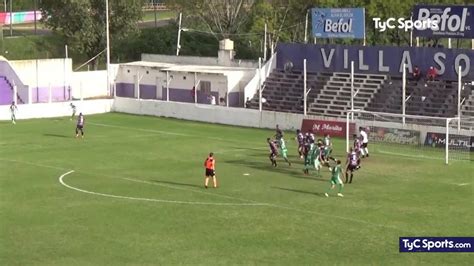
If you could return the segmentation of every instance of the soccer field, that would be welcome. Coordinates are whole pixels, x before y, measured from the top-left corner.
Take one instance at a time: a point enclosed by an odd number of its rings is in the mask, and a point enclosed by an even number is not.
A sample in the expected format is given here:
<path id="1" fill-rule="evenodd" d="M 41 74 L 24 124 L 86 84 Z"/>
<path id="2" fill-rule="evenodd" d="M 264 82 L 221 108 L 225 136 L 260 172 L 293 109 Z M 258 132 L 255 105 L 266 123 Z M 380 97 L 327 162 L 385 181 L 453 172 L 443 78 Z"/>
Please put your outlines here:
<path id="1" fill-rule="evenodd" d="M 329 171 L 324 170 L 321 177 L 302 175 L 302 162 L 297 156 L 294 132 L 286 132 L 285 136 L 293 166 L 289 168 L 279 157 L 277 169 L 270 166 L 266 138 L 274 134 L 273 130 L 252 129 L 184 121 L 180 120 L 110 113 L 102 115 L 86 116 L 85 139 L 74 139 L 75 122 L 67 118 L 53 119 L 20 120 L 16 126 L 5 121 L 0 123 L 0 265 L 76 265 L 237 264 L 301 265 L 306 264 L 434 264 L 471 264 L 474 260 L 473 253 L 399 253 L 399 236 L 473 236 L 474 221 L 473 208 L 473 163 L 469 161 L 453 161 L 447 166 L 440 160 L 417 158 L 416 152 L 405 157 L 372 151 L 370 157 L 363 160 L 361 169 L 355 173 L 354 183 L 344 186 L 344 198 L 335 197 L 335 190 L 328 199 L 323 195 L 329 186 Z M 217 175 L 220 187 L 216 189 L 203 189 L 204 161 L 210 151 L 215 153 Z M 335 156 L 344 160 L 344 140 L 334 139 Z"/>

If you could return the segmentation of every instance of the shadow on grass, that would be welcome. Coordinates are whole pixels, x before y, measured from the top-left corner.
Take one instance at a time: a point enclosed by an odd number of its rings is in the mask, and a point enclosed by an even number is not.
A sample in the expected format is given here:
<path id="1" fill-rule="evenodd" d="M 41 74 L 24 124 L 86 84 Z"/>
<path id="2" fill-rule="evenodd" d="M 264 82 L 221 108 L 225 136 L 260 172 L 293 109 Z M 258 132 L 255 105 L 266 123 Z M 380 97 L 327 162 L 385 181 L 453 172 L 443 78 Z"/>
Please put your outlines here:
<path id="1" fill-rule="evenodd" d="M 248 167 L 259 170 L 267 170 L 271 172 L 279 173 L 290 176 L 294 178 L 304 179 L 322 182 L 326 182 L 327 180 L 319 178 L 315 176 L 311 175 L 305 176 L 303 173 L 303 165 L 299 164 L 292 163 L 292 166 L 288 166 L 286 162 L 282 160 L 278 160 L 278 167 L 272 167 L 270 161 L 266 162 L 256 161 L 249 161 L 242 159 L 238 159 L 234 160 L 227 160 L 223 162 L 235 165 L 240 165 Z"/>
<path id="2" fill-rule="evenodd" d="M 70 135 L 54 134 L 48 133 L 44 133 L 46 134 L 43 134 L 43 136 L 50 137 L 67 138 L 71 138 L 71 136 Z"/>
<path id="3" fill-rule="evenodd" d="M 200 188 L 204 187 L 201 185 L 191 184 L 187 183 L 183 183 L 168 181 L 156 180 L 152 180 L 152 182 L 163 184 L 175 185 L 182 186 L 193 187 Z"/>
<path id="4" fill-rule="evenodd" d="M 299 193 L 306 194 L 314 195 L 323 197 L 325 195 L 322 193 L 318 193 L 309 191 L 305 191 L 301 190 L 287 188 L 277 187 L 272 187 L 270 188 L 277 189 L 287 191 Z"/>

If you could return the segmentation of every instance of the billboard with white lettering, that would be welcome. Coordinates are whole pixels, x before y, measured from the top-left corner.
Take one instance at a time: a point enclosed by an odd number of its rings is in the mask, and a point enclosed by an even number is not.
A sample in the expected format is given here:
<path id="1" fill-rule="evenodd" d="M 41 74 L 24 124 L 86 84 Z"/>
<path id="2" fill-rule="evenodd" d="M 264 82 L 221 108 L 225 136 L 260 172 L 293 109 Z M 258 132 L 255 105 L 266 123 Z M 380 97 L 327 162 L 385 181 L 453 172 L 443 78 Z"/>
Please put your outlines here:
<path id="1" fill-rule="evenodd" d="M 312 18 L 312 27 L 313 35 L 318 38 L 348 38 L 363 39 L 365 34 L 365 12 L 364 8 L 314 8 L 311 10 Z"/>
<path id="2" fill-rule="evenodd" d="M 351 61 L 354 61 L 355 69 L 355 73 L 378 74 L 397 76 L 401 76 L 403 71 L 403 65 L 406 64 L 408 73 L 411 73 L 414 67 L 418 66 L 424 74 L 432 66 L 436 68 L 440 79 L 449 80 L 457 80 L 458 76 L 458 67 L 461 66 L 461 76 L 467 80 L 474 80 L 474 50 L 421 47 L 357 46 L 331 45 L 323 45 L 288 43 L 280 43 L 277 48 L 277 68 L 284 69 L 284 65 L 288 62 L 292 62 L 293 69 L 303 71 L 303 60 L 307 58 L 307 70 L 313 72 L 350 72 Z"/>
<path id="3" fill-rule="evenodd" d="M 474 5 L 466 6 L 429 5 L 416 5 L 413 9 L 413 20 L 418 21 L 428 21 L 435 22 L 438 27 L 428 27 L 419 29 L 415 28 L 414 35 L 418 36 L 431 38 L 435 37 L 454 38 L 474 38 Z"/>

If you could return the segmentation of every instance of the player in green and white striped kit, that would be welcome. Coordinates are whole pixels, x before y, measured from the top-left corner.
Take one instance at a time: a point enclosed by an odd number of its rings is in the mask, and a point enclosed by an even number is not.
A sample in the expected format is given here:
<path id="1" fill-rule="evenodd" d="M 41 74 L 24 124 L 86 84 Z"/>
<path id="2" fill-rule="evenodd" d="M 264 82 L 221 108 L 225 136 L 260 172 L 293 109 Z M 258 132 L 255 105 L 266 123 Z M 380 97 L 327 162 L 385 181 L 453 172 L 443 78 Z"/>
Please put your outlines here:
<path id="1" fill-rule="evenodd" d="M 342 191 L 344 186 L 342 180 L 341 181 L 342 171 L 341 162 L 340 160 L 336 160 L 337 165 L 334 167 L 328 169 L 330 170 L 332 175 L 331 178 L 331 186 L 330 188 L 325 194 L 326 197 L 329 197 L 329 194 L 328 194 L 330 190 L 334 189 L 336 184 L 339 185 L 339 190 L 336 196 L 343 197 Z"/>
<path id="2" fill-rule="evenodd" d="M 279 141 L 279 143 L 280 153 L 286 162 L 291 166 L 291 163 L 288 158 L 287 155 L 288 150 L 287 150 L 285 142 L 282 136 L 281 137 L 278 141 Z"/>
<path id="3" fill-rule="evenodd" d="M 317 144 L 313 144 L 311 151 L 312 157 L 311 155 L 314 168 L 318 171 L 318 176 L 320 176 L 320 170 L 322 167 L 320 160 L 320 156 L 321 152 L 320 144 L 319 143 Z"/>
<path id="4" fill-rule="evenodd" d="M 11 118 L 12 124 L 16 124 L 16 112 L 18 109 L 14 101 L 13 101 L 9 108 L 11 113 Z"/>

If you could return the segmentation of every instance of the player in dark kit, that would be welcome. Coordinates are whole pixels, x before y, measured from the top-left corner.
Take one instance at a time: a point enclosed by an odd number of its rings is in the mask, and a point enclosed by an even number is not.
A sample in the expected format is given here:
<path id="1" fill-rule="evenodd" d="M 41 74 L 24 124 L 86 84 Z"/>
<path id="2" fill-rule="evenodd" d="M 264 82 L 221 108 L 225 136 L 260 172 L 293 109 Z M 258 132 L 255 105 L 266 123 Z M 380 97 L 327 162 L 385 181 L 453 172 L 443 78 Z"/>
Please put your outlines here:
<path id="1" fill-rule="evenodd" d="M 353 144 L 353 148 L 357 155 L 360 156 L 360 154 L 361 150 L 360 152 L 362 146 L 362 142 L 360 138 L 355 134 L 353 136 L 354 140 Z"/>
<path id="2" fill-rule="evenodd" d="M 76 139 L 79 135 L 79 131 L 81 132 L 81 136 L 83 139 L 84 135 L 84 129 L 83 131 L 84 125 L 84 117 L 82 113 L 80 113 L 78 117 L 76 128 L 75 133 L 76 131 Z"/>
<path id="3" fill-rule="evenodd" d="M 279 141 L 283 136 L 283 132 L 279 127 L 279 125 L 276 125 L 276 132 L 275 136 L 274 136 L 277 141 Z"/>
<path id="4" fill-rule="evenodd" d="M 302 132 L 298 129 L 297 131 L 296 129 L 296 140 L 298 144 L 298 152 L 300 156 L 301 159 L 303 159 L 304 150 L 305 138 Z"/>
<path id="5" fill-rule="evenodd" d="M 304 156 L 304 165 L 303 172 L 306 176 L 307 175 L 309 174 L 309 170 L 313 164 L 314 161 L 312 160 L 311 151 L 312 144 L 310 142 L 306 142 L 304 146 L 303 152 Z"/>
<path id="6" fill-rule="evenodd" d="M 276 157 L 278 154 L 278 150 L 274 142 L 269 138 L 267 138 L 267 143 L 269 144 L 270 152 L 269 158 L 272 164 L 272 166 L 276 167 L 277 165 L 276 161 Z"/>
<path id="7" fill-rule="evenodd" d="M 359 169 L 360 167 L 360 161 L 359 157 L 352 147 L 351 149 L 350 147 L 350 151 L 347 157 L 347 160 L 346 165 L 347 163 L 345 174 L 345 183 L 352 183 L 353 176 L 353 172 Z M 349 171 L 350 173 L 350 180 L 349 177 Z"/>

